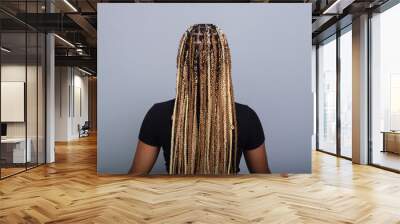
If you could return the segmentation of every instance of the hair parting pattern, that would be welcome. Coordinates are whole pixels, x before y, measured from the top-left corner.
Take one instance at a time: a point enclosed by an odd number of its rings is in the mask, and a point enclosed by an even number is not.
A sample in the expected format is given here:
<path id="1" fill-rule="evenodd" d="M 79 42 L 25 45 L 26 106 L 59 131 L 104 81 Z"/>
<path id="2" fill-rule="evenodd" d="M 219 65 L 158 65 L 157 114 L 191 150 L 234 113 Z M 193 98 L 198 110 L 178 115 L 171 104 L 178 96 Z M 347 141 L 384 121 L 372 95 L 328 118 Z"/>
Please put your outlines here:
<path id="1" fill-rule="evenodd" d="M 177 62 L 176 96 L 172 118 L 171 146 L 169 174 L 188 175 L 198 174 L 205 175 L 222 175 L 235 174 L 237 170 L 236 164 L 237 154 L 237 126 L 235 105 L 231 75 L 231 63 L 230 50 L 224 33 L 216 26 L 212 24 L 197 24 L 190 27 L 184 34 L 180 41 Z"/>

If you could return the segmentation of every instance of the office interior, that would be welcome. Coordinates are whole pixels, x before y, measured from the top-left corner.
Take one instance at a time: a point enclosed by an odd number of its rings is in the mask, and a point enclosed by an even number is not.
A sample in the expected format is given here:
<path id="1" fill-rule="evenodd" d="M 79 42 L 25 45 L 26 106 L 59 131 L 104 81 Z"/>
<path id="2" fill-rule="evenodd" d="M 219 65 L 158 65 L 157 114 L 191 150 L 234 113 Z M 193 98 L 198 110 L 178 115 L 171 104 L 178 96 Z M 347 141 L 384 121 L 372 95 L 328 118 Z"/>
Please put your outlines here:
<path id="1" fill-rule="evenodd" d="M 76 166 L 72 158 L 91 160 L 91 172 L 95 172 L 97 118 L 96 53 L 96 19 L 97 3 L 106 2 L 111 3 L 160 2 L 164 1 L 36 0 L 1 0 L 0 5 L 0 38 L 1 54 L 0 59 L 1 103 L 0 186 L 6 186 L 8 181 L 22 177 L 29 179 L 30 175 L 38 175 L 35 170 L 55 168 L 60 160 L 63 164 L 63 169 Z M 309 80 L 313 82 L 314 112 L 313 158 L 313 172 L 328 173 L 339 178 L 356 172 L 363 177 L 364 168 L 366 175 L 398 175 L 400 171 L 400 64 L 398 60 L 400 56 L 400 2 L 395 0 L 297 0 L 291 1 L 277 0 L 257 1 L 242 1 L 256 4 L 269 3 L 308 3 L 312 5 L 312 28 L 313 46 L 312 63 L 313 71 Z M 388 221 L 398 221 L 398 215 L 388 212 Z M 78 154 L 85 150 L 85 144 L 90 144 L 90 154 Z M 388 180 L 379 179 L 380 184 L 399 184 Z M 319 166 L 320 158 L 328 158 L 329 162 Z M 324 182 L 323 178 L 318 175 L 315 180 Z M 331 187 L 330 183 L 321 187 L 327 189 Z M 374 197 L 375 188 L 368 192 Z M 344 166 L 339 165 L 347 162 L 351 164 Z M 347 186 L 339 189 L 349 190 Z M 336 173 L 330 171 L 340 169 Z"/>
<path id="2" fill-rule="evenodd" d="M 37 18 L 51 11 L 53 14 L 60 13 L 70 6 L 58 1 L 38 1 L 2 1 L 0 14 L 1 60 L 1 134 L 2 138 L 0 148 L 0 179 L 5 178 L 44 164 L 54 162 L 54 150 L 45 150 L 54 148 L 54 144 L 76 140 L 96 131 L 96 81 L 94 60 L 88 62 L 70 62 L 79 58 L 95 58 L 95 49 L 91 48 L 96 41 L 86 42 L 86 38 L 77 31 L 69 31 L 69 28 L 61 28 L 67 33 L 57 32 L 50 35 L 48 33 L 60 29 L 57 24 L 52 24 L 47 28 L 46 18 Z M 50 123 L 54 127 L 50 130 L 45 128 L 50 126 L 48 122 L 49 117 L 54 119 Z M 69 42 L 67 36 L 73 37 L 74 43 Z M 50 85 L 48 79 L 51 73 L 53 79 Z M 49 88 L 53 91 L 52 96 L 48 96 Z M 45 109 L 51 107 L 51 112 Z M 45 138 L 51 135 L 51 140 Z M 51 99 L 52 103 L 48 103 Z"/>
<path id="3" fill-rule="evenodd" d="M 396 60 L 399 49 L 399 45 L 396 41 L 400 34 L 395 28 L 400 20 L 400 6 L 396 5 L 388 9 L 383 7 L 377 12 L 373 11 L 368 14 L 366 40 L 366 50 L 367 58 L 366 62 L 367 81 L 363 87 L 366 88 L 366 102 L 367 116 L 363 123 L 366 127 L 368 147 L 365 163 L 398 172 L 400 167 L 399 140 L 399 81 L 399 68 Z M 352 82 L 354 80 L 352 64 L 355 56 L 352 52 L 354 41 L 351 22 L 346 22 L 344 17 L 342 27 L 334 32 L 330 36 L 319 41 L 314 46 L 313 57 L 317 65 L 317 85 L 316 95 L 317 101 L 316 105 L 318 112 L 316 116 L 317 131 L 316 150 L 351 160 L 354 153 L 352 149 L 352 116 L 358 116 L 352 112 L 353 87 Z"/>

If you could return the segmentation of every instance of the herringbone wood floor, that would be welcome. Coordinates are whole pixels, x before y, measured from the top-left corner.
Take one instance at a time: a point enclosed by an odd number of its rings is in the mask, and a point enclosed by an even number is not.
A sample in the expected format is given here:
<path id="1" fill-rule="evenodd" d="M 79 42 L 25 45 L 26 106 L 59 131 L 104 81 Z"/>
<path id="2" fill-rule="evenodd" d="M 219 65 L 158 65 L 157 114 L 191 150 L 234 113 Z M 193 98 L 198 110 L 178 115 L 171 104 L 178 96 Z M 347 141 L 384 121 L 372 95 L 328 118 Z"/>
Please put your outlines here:
<path id="1" fill-rule="evenodd" d="M 79 141 L 57 145 L 56 156 L 57 160 L 55 164 L 40 167 L 7 179 L 0 181 L 0 223 L 172 223 L 375 223 L 400 223 L 400 175 L 367 166 L 352 165 L 350 161 L 339 159 L 325 154 L 313 152 L 313 175 L 290 175 L 288 179 L 275 175 L 244 176 L 229 178 L 209 178 L 193 177 L 189 178 L 161 177 L 136 178 L 125 176 L 99 177 L 96 173 L 96 139 L 92 137 Z"/>

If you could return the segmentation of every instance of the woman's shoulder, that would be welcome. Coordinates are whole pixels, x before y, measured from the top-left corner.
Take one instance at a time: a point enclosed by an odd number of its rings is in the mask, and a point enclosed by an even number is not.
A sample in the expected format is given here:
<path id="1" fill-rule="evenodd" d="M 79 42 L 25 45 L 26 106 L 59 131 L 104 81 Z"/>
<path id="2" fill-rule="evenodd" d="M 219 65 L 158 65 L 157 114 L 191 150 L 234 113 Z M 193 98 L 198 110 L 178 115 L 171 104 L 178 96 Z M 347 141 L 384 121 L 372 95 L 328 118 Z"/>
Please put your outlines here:
<path id="1" fill-rule="evenodd" d="M 171 99 L 166 101 L 156 103 L 150 108 L 149 112 L 152 114 L 166 114 L 173 113 L 174 103 L 175 103 L 175 99 Z M 235 102 L 235 106 L 237 115 L 242 117 L 242 116 L 246 117 L 251 116 L 257 116 L 255 111 L 249 106 L 248 105 Z"/>
<path id="2" fill-rule="evenodd" d="M 175 99 L 171 99 L 166 101 L 156 103 L 151 107 L 158 109 L 166 109 L 170 108 L 174 106 Z"/>
<path id="3" fill-rule="evenodd" d="M 153 104 L 153 106 L 149 109 L 148 114 L 159 117 L 162 116 L 169 116 L 167 115 L 173 112 L 174 102 L 176 100 L 172 99 L 171 100 L 160 102 Z"/>
<path id="4" fill-rule="evenodd" d="M 243 104 L 235 102 L 236 112 L 236 113 L 245 114 L 255 114 L 255 112 L 250 106 Z"/>
<path id="5" fill-rule="evenodd" d="M 253 127 L 259 123 L 260 122 L 257 113 L 249 106 L 244 104 L 236 103 L 235 102 L 236 111 L 236 115 L 237 121 L 243 128 L 243 125 L 247 127 Z"/>

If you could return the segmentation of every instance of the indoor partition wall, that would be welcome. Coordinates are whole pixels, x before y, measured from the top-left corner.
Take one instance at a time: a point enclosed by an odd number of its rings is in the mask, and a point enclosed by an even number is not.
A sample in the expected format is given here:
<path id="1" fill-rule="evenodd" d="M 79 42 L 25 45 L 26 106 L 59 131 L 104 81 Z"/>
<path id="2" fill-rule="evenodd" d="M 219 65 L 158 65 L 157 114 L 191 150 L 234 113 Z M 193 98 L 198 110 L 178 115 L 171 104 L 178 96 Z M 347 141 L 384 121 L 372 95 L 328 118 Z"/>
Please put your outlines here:
<path id="1" fill-rule="evenodd" d="M 0 77 L 1 84 L 0 89 L 1 96 L 0 101 L 1 138 L 0 151 L 0 179 L 4 178 L 37 166 L 41 164 L 45 163 L 45 53 L 45 34 L 30 26 L 2 9 L 0 13 L 0 45 L 1 49 L 0 64 L 1 68 Z M 30 12 L 35 13 L 42 9 L 43 1 L 36 1 L 32 2 L 20 1 L 17 5 L 22 14 L 25 12 Z M 0 6 L 4 6 L 2 2 Z"/>
<path id="2" fill-rule="evenodd" d="M 352 157 L 352 43 L 351 24 L 320 43 L 317 48 L 317 131 L 317 150 L 340 156 L 349 159 Z"/>
<path id="3" fill-rule="evenodd" d="M 370 94 L 370 138 L 371 142 L 370 155 L 370 163 L 379 166 L 395 170 L 400 171 L 400 65 L 399 61 L 400 57 L 400 33 L 399 29 L 400 15 L 400 4 L 399 4 L 381 13 L 374 14 L 371 20 L 371 61 Z"/>

